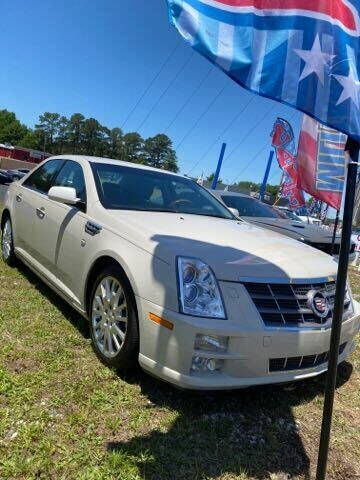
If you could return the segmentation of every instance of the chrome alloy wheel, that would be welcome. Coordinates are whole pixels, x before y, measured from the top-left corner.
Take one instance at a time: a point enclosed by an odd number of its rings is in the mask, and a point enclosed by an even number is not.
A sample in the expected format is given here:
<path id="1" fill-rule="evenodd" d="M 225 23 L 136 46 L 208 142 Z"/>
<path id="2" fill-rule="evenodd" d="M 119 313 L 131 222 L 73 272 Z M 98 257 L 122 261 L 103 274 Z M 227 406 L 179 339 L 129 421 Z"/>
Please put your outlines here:
<path id="1" fill-rule="evenodd" d="M 5 223 L 2 234 L 2 253 L 5 260 L 8 260 L 11 254 L 12 242 L 12 229 L 10 220 L 8 218 Z"/>
<path id="2" fill-rule="evenodd" d="M 119 353 L 124 343 L 127 331 L 128 313 L 127 305 L 125 295 L 122 287 L 118 280 L 111 276 L 107 276 L 101 280 L 95 292 L 92 305 L 92 326 L 96 343 L 102 354 L 108 358 L 113 358 Z"/>

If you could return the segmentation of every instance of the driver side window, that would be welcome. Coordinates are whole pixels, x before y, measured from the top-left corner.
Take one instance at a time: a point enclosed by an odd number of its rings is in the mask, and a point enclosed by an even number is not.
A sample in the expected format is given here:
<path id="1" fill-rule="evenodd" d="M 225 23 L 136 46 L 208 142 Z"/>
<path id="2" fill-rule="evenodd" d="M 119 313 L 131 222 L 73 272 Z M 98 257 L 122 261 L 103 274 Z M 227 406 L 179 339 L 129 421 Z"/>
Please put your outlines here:
<path id="1" fill-rule="evenodd" d="M 50 160 L 35 170 L 22 185 L 26 187 L 36 191 L 43 194 L 47 194 L 50 188 L 54 186 L 53 181 L 54 178 L 60 170 L 64 163 L 64 160 L 58 159 L 53 159 L 55 160 Z"/>
<path id="2" fill-rule="evenodd" d="M 86 203 L 86 192 L 85 181 L 83 171 L 81 165 L 73 161 L 67 160 L 65 164 L 60 171 L 54 181 L 54 186 L 73 187 L 76 191 L 76 195 L 82 202 Z"/>

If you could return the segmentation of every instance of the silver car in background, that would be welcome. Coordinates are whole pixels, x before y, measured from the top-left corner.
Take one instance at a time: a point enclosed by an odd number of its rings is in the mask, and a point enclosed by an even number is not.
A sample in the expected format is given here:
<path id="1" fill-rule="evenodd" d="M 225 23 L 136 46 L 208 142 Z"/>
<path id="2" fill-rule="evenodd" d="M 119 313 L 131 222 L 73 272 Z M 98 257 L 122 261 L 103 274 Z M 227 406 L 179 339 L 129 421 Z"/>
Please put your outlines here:
<path id="1" fill-rule="evenodd" d="M 236 212 L 241 218 L 250 223 L 282 234 L 304 243 L 324 252 L 330 255 L 332 247 L 332 232 L 316 225 L 307 224 L 294 214 L 289 219 L 289 215 L 248 195 L 232 192 L 216 190 L 212 190 L 213 195 L 220 200 L 229 208 Z M 341 236 L 336 235 L 333 255 L 339 256 Z M 350 256 L 349 261 L 353 261 L 355 257 L 355 243 L 351 241 L 350 250 Z"/>

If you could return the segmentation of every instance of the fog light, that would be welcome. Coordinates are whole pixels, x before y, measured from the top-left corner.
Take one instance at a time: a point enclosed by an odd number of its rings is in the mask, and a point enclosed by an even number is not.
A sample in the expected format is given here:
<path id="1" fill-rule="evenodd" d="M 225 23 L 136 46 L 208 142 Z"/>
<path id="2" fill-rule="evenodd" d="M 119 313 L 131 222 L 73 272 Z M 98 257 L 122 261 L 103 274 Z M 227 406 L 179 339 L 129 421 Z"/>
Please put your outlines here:
<path id="1" fill-rule="evenodd" d="M 197 356 L 194 356 L 192 362 L 191 370 L 197 372 L 215 372 L 221 370 L 222 366 L 223 366 L 224 360 L 220 359 L 210 358 L 205 358 Z"/>
<path id="2" fill-rule="evenodd" d="M 195 338 L 195 342 L 194 347 L 197 350 L 217 352 L 226 352 L 228 347 L 228 343 L 229 337 L 225 337 L 209 335 L 197 334 Z"/>

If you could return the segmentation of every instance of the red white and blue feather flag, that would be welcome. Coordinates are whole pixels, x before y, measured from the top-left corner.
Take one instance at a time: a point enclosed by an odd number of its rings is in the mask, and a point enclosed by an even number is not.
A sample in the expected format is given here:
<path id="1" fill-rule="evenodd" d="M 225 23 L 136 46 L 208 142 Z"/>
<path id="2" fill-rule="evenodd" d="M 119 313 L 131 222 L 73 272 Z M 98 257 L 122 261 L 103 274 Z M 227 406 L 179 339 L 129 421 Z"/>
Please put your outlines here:
<path id="1" fill-rule="evenodd" d="M 237 83 L 257 94 L 274 99 L 302 111 L 324 124 L 349 135 L 360 143 L 360 90 L 359 73 L 360 57 L 360 0 L 168 0 L 170 20 L 180 33 L 197 51 L 219 67 Z"/>
<path id="2" fill-rule="evenodd" d="M 296 150 L 294 133 L 290 124 L 285 120 L 281 118 L 277 118 L 273 128 L 272 137 L 272 145 L 275 149 L 277 159 L 279 166 L 283 171 L 283 181 L 280 187 L 280 196 L 287 199 L 289 207 L 294 210 L 297 210 L 306 205 L 305 202 L 303 192 L 298 187 L 298 170 Z"/>

